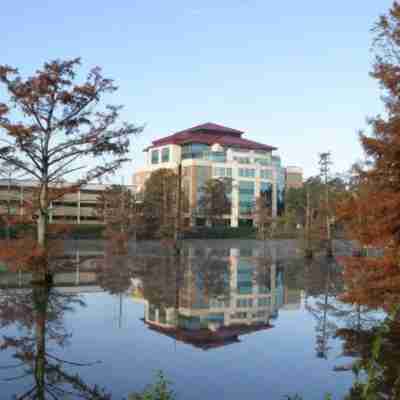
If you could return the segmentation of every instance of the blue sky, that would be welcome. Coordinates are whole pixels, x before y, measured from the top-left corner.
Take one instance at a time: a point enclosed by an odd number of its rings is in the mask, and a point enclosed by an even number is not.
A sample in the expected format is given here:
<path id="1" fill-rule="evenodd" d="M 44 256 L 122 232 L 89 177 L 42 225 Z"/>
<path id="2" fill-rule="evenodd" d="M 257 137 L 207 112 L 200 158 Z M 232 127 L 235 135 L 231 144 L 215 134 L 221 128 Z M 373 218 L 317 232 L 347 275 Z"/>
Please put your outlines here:
<path id="1" fill-rule="evenodd" d="M 306 176 L 317 173 L 318 152 L 332 151 L 335 171 L 343 171 L 363 155 L 358 142 L 357 131 L 366 126 L 366 118 L 382 111 L 379 88 L 369 76 L 372 58 L 370 50 L 372 35 L 370 30 L 379 15 L 387 11 L 392 0 L 322 1 L 318 0 L 288 1 L 257 0 L 181 1 L 143 0 L 139 1 L 71 0 L 67 2 L 15 0 L 2 5 L 0 20 L 1 62 L 18 67 L 25 73 L 30 73 L 48 59 L 82 56 L 84 69 L 99 64 L 106 75 L 115 79 L 120 88 L 112 101 L 125 105 L 124 118 L 147 126 L 141 137 L 134 140 L 131 155 L 134 161 L 122 168 L 126 183 L 136 167 L 143 163 L 142 149 L 154 139 L 197 124 L 210 121 L 247 131 L 246 137 L 278 147 L 284 164 L 303 166 Z"/>

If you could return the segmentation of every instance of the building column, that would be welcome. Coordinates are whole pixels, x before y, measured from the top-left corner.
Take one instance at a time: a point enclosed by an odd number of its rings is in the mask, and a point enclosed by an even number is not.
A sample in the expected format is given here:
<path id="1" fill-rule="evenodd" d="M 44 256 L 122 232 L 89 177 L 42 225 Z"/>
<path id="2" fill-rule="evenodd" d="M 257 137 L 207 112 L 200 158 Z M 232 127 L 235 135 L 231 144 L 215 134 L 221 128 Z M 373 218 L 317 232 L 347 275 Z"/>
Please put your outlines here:
<path id="1" fill-rule="evenodd" d="M 277 217 L 277 203 L 278 199 L 277 194 L 277 185 L 276 180 L 275 180 L 272 185 L 272 216 L 273 218 Z"/>
<path id="2" fill-rule="evenodd" d="M 253 226 L 256 227 L 258 226 L 258 221 L 257 214 L 258 210 L 257 209 L 257 202 L 259 201 L 261 193 L 261 182 L 259 178 L 256 178 L 254 182 L 255 183 L 254 204 L 254 211 L 252 219 L 253 219 Z M 260 176 L 260 172 L 259 174 L 260 169 L 258 167 L 257 172 L 257 176 Z"/>
<path id="3" fill-rule="evenodd" d="M 233 181 L 232 184 L 231 206 L 231 227 L 238 227 L 239 225 L 239 187 L 237 181 Z"/>
<path id="4" fill-rule="evenodd" d="M 77 210 L 77 223 L 80 224 L 81 211 L 80 207 L 81 209 L 81 191 L 79 188 L 78 192 L 77 201 L 78 205 Z"/>

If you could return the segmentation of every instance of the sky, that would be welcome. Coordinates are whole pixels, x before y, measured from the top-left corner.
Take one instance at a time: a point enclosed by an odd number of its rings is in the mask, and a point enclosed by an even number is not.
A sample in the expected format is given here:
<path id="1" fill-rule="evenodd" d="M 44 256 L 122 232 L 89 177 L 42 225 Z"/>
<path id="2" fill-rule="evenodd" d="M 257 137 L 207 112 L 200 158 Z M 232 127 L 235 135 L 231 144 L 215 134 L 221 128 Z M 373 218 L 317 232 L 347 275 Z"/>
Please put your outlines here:
<path id="1" fill-rule="evenodd" d="M 301 1 L 243 0 L 164 1 L 160 0 L 91 0 L 47 1 L 15 0 L 2 3 L 0 18 L 0 63 L 18 67 L 23 74 L 30 75 L 47 60 L 82 57 L 83 72 L 94 66 L 102 67 L 104 75 L 115 79 L 119 89 L 111 101 L 124 105 L 123 119 L 145 126 L 143 133 L 133 140 L 130 155 L 132 162 L 126 164 L 114 179 L 130 183 L 132 172 L 144 163 L 143 148 L 156 139 L 203 122 L 213 122 L 245 131 L 245 138 L 276 146 L 284 164 L 304 167 L 305 177 L 318 173 L 318 153 L 332 151 L 333 171 L 343 172 L 363 155 L 358 139 L 358 131 L 366 128 L 366 118 L 382 112 L 379 86 L 369 75 L 373 59 L 371 49 L 373 35 L 371 29 L 379 16 L 390 8 L 392 0 L 337 0 L 333 1 L 305 0 Z"/>

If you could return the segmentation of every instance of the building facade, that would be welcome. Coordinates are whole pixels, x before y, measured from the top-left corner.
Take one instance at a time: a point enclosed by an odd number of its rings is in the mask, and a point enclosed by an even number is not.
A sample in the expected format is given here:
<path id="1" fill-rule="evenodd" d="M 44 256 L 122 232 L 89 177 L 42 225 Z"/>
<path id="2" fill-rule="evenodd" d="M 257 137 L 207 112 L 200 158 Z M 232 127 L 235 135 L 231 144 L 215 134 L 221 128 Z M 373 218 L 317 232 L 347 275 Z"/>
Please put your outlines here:
<path id="1" fill-rule="evenodd" d="M 103 221 L 96 211 L 98 204 L 98 197 L 111 185 L 97 184 L 88 184 L 82 186 L 79 190 L 65 194 L 60 198 L 50 203 L 49 218 L 49 223 L 62 224 L 103 224 Z M 34 193 L 38 186 L 37 182 L 29 180 L 18 180 L 0 179 L 0 215 L 4 215 L 8 214 L 22 217 L 30 213 L 29 205 L 32 201 Z M 128 186 L 129 190 L 134 191 L 134 186 Z M 68 186 L 67 182 L 63 187 Z"/>
<path id="2" fill-rule="evenodd" d="M 263 193 L 267 198 L 272 207 L 272 215 L 276 216 L 283 208 L 285 181 L 285 170 L 281 165 L 280 157 L 274 154 L 275 147 L 243 138 L 244 132 L 212 123 L 205 123 L 154 141 L 145 151 L 145 166 L 137 171 L 133 177 L 133 183 L 139 191 L 143 190 L 146 181 L 153 171 L 163 168 L 178 170 L 178 166 L 182 165 L 182 184 L 184 192 L 189 201 L 189 211 L 185 216 L 186 222 L 191 225 L 203 225 L 205 221 L 199 208 L 199 201 L 202 195 L 202 189 L 206 181 L 213 178 L 229 178 L 232 183 L 232 191 L 229 195 L 231 202 L 231 214 L 224 217 L 225 224 L 234 227 L 253 224 L 255 200 Z"/>

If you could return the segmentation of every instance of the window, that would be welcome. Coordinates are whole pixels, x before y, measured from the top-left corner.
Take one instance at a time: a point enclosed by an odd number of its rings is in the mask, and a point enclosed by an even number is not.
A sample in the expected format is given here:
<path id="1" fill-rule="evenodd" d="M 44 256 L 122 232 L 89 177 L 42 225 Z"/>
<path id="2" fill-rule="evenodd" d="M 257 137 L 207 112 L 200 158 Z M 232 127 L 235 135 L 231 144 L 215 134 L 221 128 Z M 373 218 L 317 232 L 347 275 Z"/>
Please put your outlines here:
<path id="1" fill-rule="evenodd" d="M 260 170 L 260 175 L 261 179 L 270 179 L 270 181 L 273 177 L 272 174 L 272 170 L 267 169 L 264 169 Z"/>
<path id="2" fill-rule="evenodd" d="M 241 164 L 249 164 L 251 163 L 251 159 L 248 157 L 233 157 L 233 160 L 236 161 Z"/>
<path id="3" fill-rule="evenodd" d="M 159 150 L 152 150 L 151 155 L 151 163 L 154 164 L 158 164 L 159 162 Z"/>
<path id="4" fill-rule="evenodd" d="M 216 167 L 215 166 L 213 173 L 214 176 L 219 177 L 232 177 L 232 168 Z"/>
<path id="5" fill-rule="evenodd" d="M 226 174 L 225 168 L 221 167 L 215 167 L 214 170 L 214 176 L 223 177 L 225 177 L 225 172 Z"/>
<path id="6" fill-rule="evenodd" d="M 233 314 L 233 318 L 238 319 L 246 319 L 247 317 L 247 313 L 245 312 L 237 312 Z"/>
<path id="7" fill-rule="evenodd" d="M 206 144 L 196 143 L 189 143 L 191 144 L 186 144 L 182 146 L 182 159 L 200 159 L 204 157 L 204 154 L 208 152 L 210 148 L 210 146 Z"/>
<path id="8" fill-rule="evenodd" d="M 170 160 L 170 148 L 168 147 L 166 147 L 162 149 L 162 154 L 161 152 L 162 156 L 161 156 L 162 158 L 162 162 L 169 162 Z"/>
<path id="9" fill-rule="evenodd" d="M 259 318 L 266 317 L 267 313 L 265 312 L 267 311 L 261 310 L 257 312 L 256 316 Z"/>
<path id="10" fill-rule="evenodd" d="M 255 158 L 254 161 L 255 163 L 266 166 L 269 165 L 271 165 L 271 160 L 270 162 L 269 158 Z"/>
<path id="11" fill-rule="evenodd" d="M 255 177 L 255 169 L 239 168 L 239 175 L 240 177 L 253 178 Z"/>
<path id="12" fill-rule="evenodd" d="M 239 204 L 240 212 L 246 214 L 251 213 L 253 209 L 254 203 L 255 190 L 255 186 L 254 182 L 250 181 L 239 181 Z"/>
<path id="13" fill-rule="evenodd" d="M 270 297 L 265 297 L 267 298 L 259 298 L 258 301 L 258 306 L 260 307 L 264 307 L 269 306 L 271 302 Z"/>
<path id="14" fill-rule="evenodd" d="M 205 157 L 206 158 L 211 161 L 223 163 L 227 162 L 226 161 L 226 153 L 222 151 L 223 152 L 206 152 L 204 153 Z"/>

